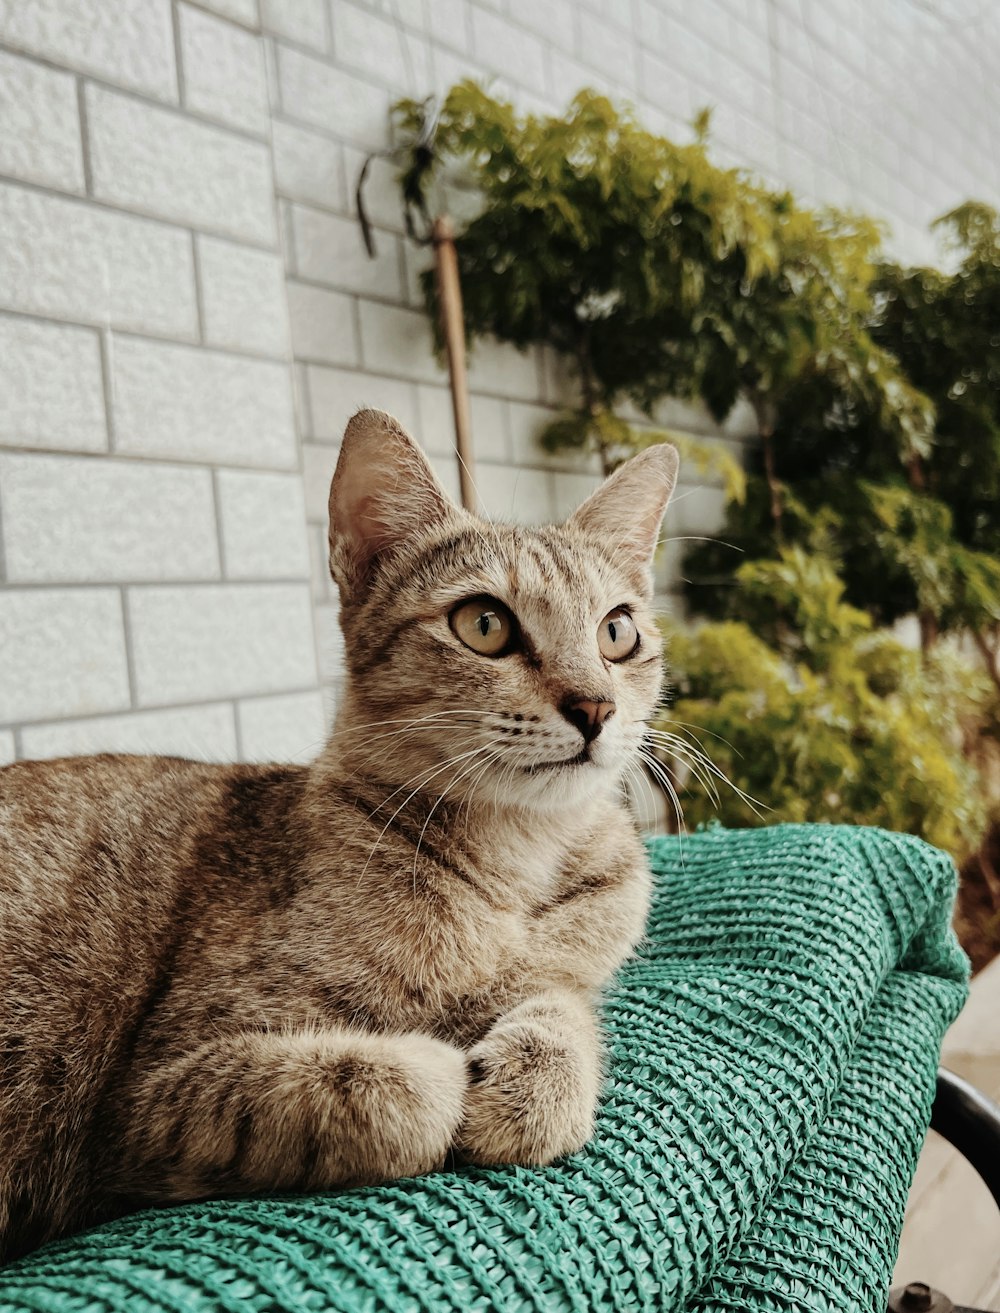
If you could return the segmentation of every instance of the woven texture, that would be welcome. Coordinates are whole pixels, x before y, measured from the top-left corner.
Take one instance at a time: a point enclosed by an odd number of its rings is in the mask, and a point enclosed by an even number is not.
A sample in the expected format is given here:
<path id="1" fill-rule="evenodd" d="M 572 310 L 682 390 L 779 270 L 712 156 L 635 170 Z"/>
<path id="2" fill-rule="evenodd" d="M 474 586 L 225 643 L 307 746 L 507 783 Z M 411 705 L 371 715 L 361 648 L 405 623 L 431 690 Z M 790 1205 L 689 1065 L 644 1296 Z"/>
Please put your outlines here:
<path id="1" fill-rule="evenodd" d="M 883 1310 L 907 1192 L 927 1123 L 941 1037 L 966 996 L 966 963 L 948 927 L 955 873 L 948 858 L 911 837 L 845 827 L 781 826 L 753 831 L 714 830 L 650 845 L 658 889 L 647 941 L 608 999 L 609 1077 L 596 1139 L 585 1151 L 545 1170 L 460 1171 L 340 1194 L 215 1202 L 138 1215 L 43 1248 L 0 1274 L 0 1311 L 17 1311 L 278 1310 L 503 1310 L 828 1310 Z"/>

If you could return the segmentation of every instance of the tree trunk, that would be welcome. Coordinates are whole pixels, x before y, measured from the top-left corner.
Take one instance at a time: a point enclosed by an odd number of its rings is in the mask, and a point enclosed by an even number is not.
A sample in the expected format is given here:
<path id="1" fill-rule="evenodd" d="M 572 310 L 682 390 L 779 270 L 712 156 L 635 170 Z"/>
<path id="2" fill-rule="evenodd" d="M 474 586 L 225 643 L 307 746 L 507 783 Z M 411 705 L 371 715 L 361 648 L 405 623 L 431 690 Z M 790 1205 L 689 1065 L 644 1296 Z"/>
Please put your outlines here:
<path id="1" fill-rule="evenodd" d="M 1000 655 L 1000 645 L 991 646 L 982 632 L 977 630 L 971 630 L 973 641 L 983 660 L 985 668 L 996 689 L 1000 694 L 1000 668 L 998 668 L 998 655 Z"/>
<path id="2" fill-rule="evenodd" d="M 921 653 L 925 658 L 938 639 L 940 630 L 937 615 L 929 609 L 918 610 Z M 906 473 L 910 488 L 917 492 L 925 492 L 927 487 L 926 472 L 922 458 L 918 454 L 914 454 L 906 461 Z"/>
<path id="3" fill-rule="evenodd" d="M 756 392 L 749 392 L 749 399 L 756 417 L 763 458 L 765 478 L 769 492 L 769 506 L 776 546 L 780 548 L 783 542 L 783 514 L 782 485 L 777 475 L 773 439 L 775 428 L 774 406 L 767 398 Z"/>

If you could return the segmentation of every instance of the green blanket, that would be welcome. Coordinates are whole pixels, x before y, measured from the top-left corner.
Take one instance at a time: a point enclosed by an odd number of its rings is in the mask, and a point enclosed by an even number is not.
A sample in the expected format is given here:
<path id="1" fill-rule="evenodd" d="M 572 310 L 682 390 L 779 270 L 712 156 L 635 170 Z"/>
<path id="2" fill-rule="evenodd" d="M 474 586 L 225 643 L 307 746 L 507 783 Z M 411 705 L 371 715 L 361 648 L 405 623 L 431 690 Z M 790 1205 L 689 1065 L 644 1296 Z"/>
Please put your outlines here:
<path id="1" fill-rule="evenodd" d="M 846 827 L 783 826 L 753 831 L 714 830 L 650 845 L 659 888 L 645 946 L 622 973 L 606 1005 L 610 1072 L 596 1139 L 586 1150 L 548 1169 L 465 1170 L 338 1194 L 213 1202 L 142 1214 L 48 1246 L 0 1273 L 0 1310 L 101 1310 L 289 1310 L 580 1310 L 883 1310 L 904 1204 L 929 1114 L 940 1040 L 966 995 L 966 964 L 948 926 L 955 874 L 948 857 L 910 837 Z"/>

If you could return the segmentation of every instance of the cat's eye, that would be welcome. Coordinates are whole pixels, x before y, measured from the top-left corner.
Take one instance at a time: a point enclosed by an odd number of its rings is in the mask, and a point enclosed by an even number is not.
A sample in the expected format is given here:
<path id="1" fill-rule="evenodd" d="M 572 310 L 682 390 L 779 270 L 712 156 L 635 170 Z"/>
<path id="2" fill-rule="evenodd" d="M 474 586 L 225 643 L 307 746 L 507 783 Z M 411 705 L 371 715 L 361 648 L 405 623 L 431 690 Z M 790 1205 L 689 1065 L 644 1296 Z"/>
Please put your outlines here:
<path id="1" fill-rule="evenodd" d="M 508 609 L 494 598 L 478 597 L 461 603 L 450 614 L 449 620 L 453 632 L 469 649 L 486 656 L 502 656 L 510 650 L 516 637 L 516 622 Z"/>
<path id="2" fill-rule="evenodd" d="M 604 617 L 598 629 L 598 646 L 603 657 L 612 662 L 624 660 L 630 656 L 637 650 L 639 643 L 639 634 L 633 618 L 629 612 L 623 608 L 615 608 Z"/>

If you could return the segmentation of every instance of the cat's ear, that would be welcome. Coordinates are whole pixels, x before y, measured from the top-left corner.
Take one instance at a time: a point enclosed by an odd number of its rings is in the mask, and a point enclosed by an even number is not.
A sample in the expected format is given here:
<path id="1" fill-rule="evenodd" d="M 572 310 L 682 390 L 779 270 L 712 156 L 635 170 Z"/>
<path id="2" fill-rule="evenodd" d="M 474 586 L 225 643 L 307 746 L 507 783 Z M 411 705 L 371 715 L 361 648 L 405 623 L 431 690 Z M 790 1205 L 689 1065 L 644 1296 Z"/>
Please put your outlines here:
<path id="1" fill-rule="evenodd" d="M 330 572 L 344 594 L 351 595 L 361 587 L 376 557 L 401 549 L 415 534 L 460 513 L 447 496 L 418 445 L 393 417 L 381 411 L 366 409 L 360 411 L 348 422 L 331 486 L 329 502 Z"/>
<path id="2" fill-rule="evenodd" d="M 657 542 L 661 522 L 675 485 L 679 466 L 679 457 L 675 448 L 667 444 L 657 444 L 642 451 L 621 465 L 569 518 L 566 525 L 614 544 L 645 568 L 650 566 Z"/>

